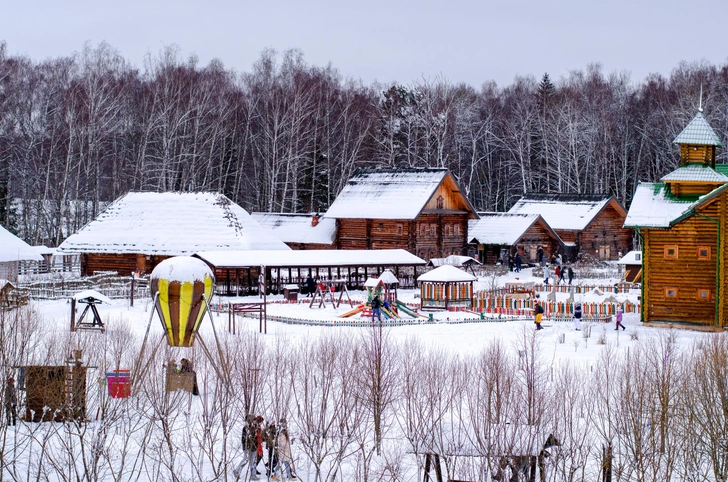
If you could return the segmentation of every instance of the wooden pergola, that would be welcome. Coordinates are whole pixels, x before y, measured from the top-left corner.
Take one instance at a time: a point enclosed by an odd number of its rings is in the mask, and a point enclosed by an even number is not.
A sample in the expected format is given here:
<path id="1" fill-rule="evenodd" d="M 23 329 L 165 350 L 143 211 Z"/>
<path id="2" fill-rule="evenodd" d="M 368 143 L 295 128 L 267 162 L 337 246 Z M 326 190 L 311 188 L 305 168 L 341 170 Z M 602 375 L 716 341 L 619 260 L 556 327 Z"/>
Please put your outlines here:
<path id="1" fill-rule="evenodd" d="M 426 261 L 402 249 L 392 250 L 329 250 L 255 251 L 230 251 L 202 252 L 194 255 L 207 263 L 215 273 L 217 294 L 230 296 L 251 295 L 260 293 L 259 277 L 265 270 L 266 291 L 270 293 L 282 293 L 285 285 L 292 284 L 304 285 L 308 274 L 321 281 L 340 280 L 345 278 L 347 289 L 362 289 L 368 277 L 379 277 L 385 270 L 390 269 L 400 282 L 400 287 L 414 287 L 418 274 L 424 272 Z"/>

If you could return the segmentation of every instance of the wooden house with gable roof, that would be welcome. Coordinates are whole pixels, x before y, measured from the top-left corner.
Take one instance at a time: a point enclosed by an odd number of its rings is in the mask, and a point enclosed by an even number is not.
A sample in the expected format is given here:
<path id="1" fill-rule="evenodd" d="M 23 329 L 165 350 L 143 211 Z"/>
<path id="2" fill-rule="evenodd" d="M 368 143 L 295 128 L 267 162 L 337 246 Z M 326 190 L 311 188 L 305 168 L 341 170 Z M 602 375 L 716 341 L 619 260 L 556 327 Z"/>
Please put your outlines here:
<path id="1" fill-rule="evenodd" d="M 539 245 L 543 248 L 544 255 L 549 257 L 559 251 L 563 244 L 559 236 L 539 214 L 521 214 L 490 212 L 480 212 L 480 219 L 471 221 L 468 237 L 471 245 L 477 246 L 478 258 L 484 263 L 493 264 L 500 261 L 507 265 L 509 255 L 515 255 L 518 251 L 524 263 L 536 263 Z"/>
<path id="2" fill-rule="evenodd" d="M 722 147 L 722 143 L 702 114 L 702 108 L 674 141 L 680 148 L 681 162 L 677 169 L 663 177 L 660 182 L 640 183 L 637 188 L 624 225 L 637 229 L 642 241 L 642 322 L 681 322 L 723 329 L 728 327 L 728 255 L 728 175 L 728 165 L 715 165 L 716 147 Z"/>
<path id="3" fill-rule="evenodd" d="M 475 210 L 459 188 L 453 176 L 445 169 L 426 168 L 422 169 L 358 169 L 327 211 L 324 217 L 336 220 L 336 239 L 335 244 L 337 249 L 404 249 L 423 259 L 446 257 L 453 254 L 464 255 L 467 251 L 467 238 L 468 220 L 478 218 Z"/>
<path id="4" fill-rule="evenodd" d="M 274 236 L 272 232 L 255 221 L 248 212 L 222 194 L 207 192 L 130 192 L 117 200 L 104 210 L 97 218 L 69 237 L 59 246 L 58 251 L 67 254 L 81 254 L 81 269 L 83 275 L 90 275 L 97 271 L 115 271 L 120 275 L 127 276 L 133 273 L 144 274 L 151 272 L 157 264 L 169 257 L 192 254 L 203 251 L 276 250 L 291 250 L 284 243 Z"/>
<path id="5" fill-rule="evenodd" d="M 519 200 L 508 212 L 515 214 L 539 214 L 558 235 L 564 243 L 562 252 L 568 260 L 573 260 L 580 254 L 587 254 L 603 260 L 618 260 L 632 248 L 633 230 L 623 227 L 627 212 L 613 196 L 608 194 L 571 194 L 531 193 Z"/>

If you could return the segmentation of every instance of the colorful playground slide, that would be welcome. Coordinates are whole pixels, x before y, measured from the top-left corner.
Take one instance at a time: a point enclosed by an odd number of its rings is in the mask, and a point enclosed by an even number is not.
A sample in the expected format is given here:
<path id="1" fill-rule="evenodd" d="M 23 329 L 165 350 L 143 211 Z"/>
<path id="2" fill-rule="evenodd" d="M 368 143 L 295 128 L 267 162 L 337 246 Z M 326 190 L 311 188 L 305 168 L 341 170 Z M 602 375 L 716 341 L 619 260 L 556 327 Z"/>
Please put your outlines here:
<path id="1" fill-rule="evenodd" d="M 416 311 L 409 307 L 405 304 L 397 300 L 393 303 L 396 305 L 397 309 L 406 314 L 410 316 L 415 318 L 418 317 L 425 318 L 429 318 L 425 315 L 423 315 L 416 312 Z"/>
<path id="2" fill-rule="evenodd" d="M 356 307 L 351 310 L 340 315 L 338 316 L 344 318 L 350 317 L 359 313 L 360 313 L 368 307 L 365 305 L 367 304 L 363 303 L 356 306 Z"/>

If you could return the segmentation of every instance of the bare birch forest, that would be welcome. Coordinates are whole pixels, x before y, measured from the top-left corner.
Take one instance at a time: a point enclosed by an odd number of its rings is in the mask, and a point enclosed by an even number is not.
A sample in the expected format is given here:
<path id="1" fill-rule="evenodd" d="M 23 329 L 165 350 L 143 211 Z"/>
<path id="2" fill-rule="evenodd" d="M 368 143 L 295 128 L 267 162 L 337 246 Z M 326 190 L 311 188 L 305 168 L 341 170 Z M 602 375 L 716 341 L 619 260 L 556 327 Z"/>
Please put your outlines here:
<path id="1" fill-rule="evenodd" d="M 131 190 L 208 190 L 221 192 L 250 211 L 298 212 L 325 211 L 355 169 L 362 167 L 445 167 L 451 170 L 475 207 L 482 210 L 506 210 L 526 191 L 577 193 L 611 192 L 627 206 L 637 181 L 656 180 L 677 166 L 678 152 L 671 141 L 697 112 L 701 85 L 706 117 L 723 140 L 728 132 L 728 65 L 678 64 L 668 79 L 656 74 L 637 85 L 627 74 L 604 73 L 597 64 L 558 79 L 521 77 L 508 86 L 452 84 L 442 77 L 401 85 L 368 85 L 341 77 L 334 66 L 308 66 L 301 51 L 265 51 L 248 72 L 233 72 L 216 61 L 201 67 L 194 57 L 185 58 L 172 46 L 135 68 L 109 45 L 88 46 L 72 56 L 41 61 L 9 55 L 6 44 L 0 42 L 0 221 L 32 244 L 56 245 L 96 215 L 104 204 Z M 728 155 L 719 150 L 719 163 Z"/>

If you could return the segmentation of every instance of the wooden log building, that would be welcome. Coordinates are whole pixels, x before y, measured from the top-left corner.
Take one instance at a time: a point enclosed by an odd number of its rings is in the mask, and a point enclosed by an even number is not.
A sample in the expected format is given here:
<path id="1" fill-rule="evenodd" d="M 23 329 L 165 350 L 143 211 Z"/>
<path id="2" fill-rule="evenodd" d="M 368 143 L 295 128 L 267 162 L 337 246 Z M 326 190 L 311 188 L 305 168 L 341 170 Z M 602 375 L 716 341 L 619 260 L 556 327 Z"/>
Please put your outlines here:
<path id="1" fill-rule="evenodd" d="M 656 183 L 640 183 L 637 188 L 624 225 L 636 229 L 642 241 L 642 322 L 678 322 L 724 329 L 728 326 L 727 292 L 728 248 L 728 165 L 715 165 L 715 149 L 723 145 L 700 111 L 674 141 L 680 148 L 680 166 Z"/>
<path id="2" fill-rule="evenodd" d="M 633 230 L 623 226 L 627 212 L 614 197 L 608 194 L 570 194 L 530 193 L 520 200 L 509 210 L 510 213 L 531 214 L 539 214 L 558 235 L 564 244 L 561 252 L 567 260 L 574 261 L 578 255 L 586 255 L 605 260 L 617 260 L 632 249 Z"/>
<path id="3" fill-rule="evenodd" d="M 476 246 L 479 260 L 485 264 L 494 264 L 500 261 L 507 266 L 509 255 L 520 253 L 523 263 L 536 263 L 538 247 L 542 246 L 545 257 L 556 256 L 563 244 L 559 236 L 539 214 L 521 214 L 485 212 L 478 213 L 481 219 L 470 222 L 469 236 L 469 244 Z"/>
<path id="4" fill-rule="evenodd" d="M 475 210 L 460 190 L 453 176 L 445 169 L 358 169 L 323 217 L 336 220 L 335 249 L 404 249 L 421 258 L 426 259 L 467 254 L 467 240 L 468 220 L 478 218 Z"/>
<path id="5" fill-rule="evenodd" d="M 168 192 L 162 193 L 140 192 L 130 192 L 113 203 L 93 221 L 65 240 L 58 248 L 59 253 L 80 255 L 82 275 L 89 276 L 98 271 L 114 271 L 123 276 L 128 276 L 135 272 L 141 275 L 151 272 L 158 263 L 172 256 L 191 255 L 200 251 L 257 250 L 291 250 L 284 243 L 274 236 L 270 230 L 261 226 L 242 208 L 221 194 L 202 192 Z"/>
<path id="6" fill-rule="evenodd" d="M 273 234 L 293 250 L 333 250 L 336 237 L 336 223 L 334 219 L 323 218 L 320 214 L 263 213 L 258 212 L 250 214 L 260 225 L 270 229 Z"/>

